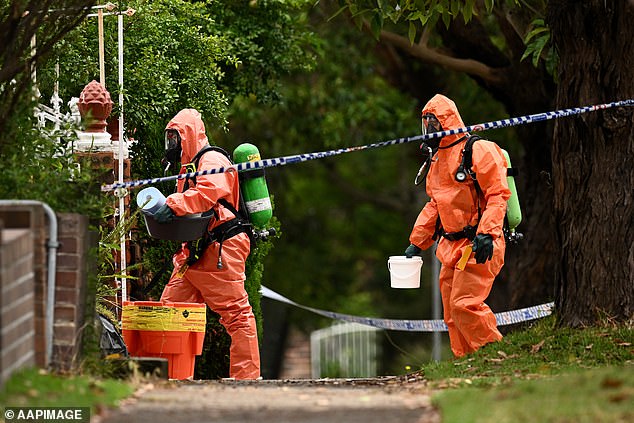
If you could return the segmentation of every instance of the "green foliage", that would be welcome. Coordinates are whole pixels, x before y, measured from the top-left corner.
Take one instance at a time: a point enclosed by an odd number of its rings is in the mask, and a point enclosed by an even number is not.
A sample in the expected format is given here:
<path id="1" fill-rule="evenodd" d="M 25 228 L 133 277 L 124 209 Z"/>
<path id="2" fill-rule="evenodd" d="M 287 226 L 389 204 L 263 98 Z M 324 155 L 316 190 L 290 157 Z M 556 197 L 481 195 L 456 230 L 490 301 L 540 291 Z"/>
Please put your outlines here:
<path id="1" fill-rule="evenodd" d="M 268 104 L 280 101 L 280 77 L 298 70 L 310 70 L 314 64 L 312 48 L 315 41 L 311 33 L 306 30 L 306 15 L 305 10 L 312 2 L 305 0 L 271 2 L 251 1 L 246 8 L 244 2 L 209 2 L 209 12 L 214 18 L 223 37 L 223 47 L 235 60 L 235 66 L 223 66 L 224 77 L 222 87 L 230 91 L 231 100 L 239 95 L 253 95 L 259 102 Z"/>
<path id="2" fill-rule="evenodd" d="M 36 65 L 45 61 L 55 43 L 82 20 L 95 2 L 94 0 L 62 0 L 42 2 L 27 2 L 19 0 L 5 0 L 0 3 L 0 27 L 4 29 L 0 34 L 0 111 L 0 131 L 5 136 L 0 139 L 0 154 L 3 154 L 4 146 L 13 142 L 7 127 L 20 114 L 22 102 L 33 95 L 32 86 L 33 70 Z M 31 51 L 31 43 L 37 39 L 36 51 Z"/>
<path id="3" fill-rule="evenodd" d="M 6 144 L 0 159 L 0 166 L 3 170 L 3 182 L 0 186 L 0 198 L 9 199 L 36 200 L 46 203 L 56 212 L 73 212 L 96 218 L 101 216 L 106 205 L 106 200 L 101 194 L 90 160 L 73 155 L 72 144 L 76 139 L 75 128 L 67 123 L 57 130 L 46 131 L 37 129 L 35 118 L 32 113 L 34 104 L 30 101 L 23 101 L 15 112 L 14 117 L 8 124 L 7 133 L 14 142 Z"/>
<path id="4" fill-rule="evenodd" d="M 380 32 L 388 22 L 395 24 L 402 22 L 408 22 L 408 37 L 411 43 L 415 42 L 418 27 L 434 26 L 440 19 L 447 28 L 451 21 L 461 16 L 466 24 L 478 12 L 475 0 L 440 0 L 406 1 L 393 4 L 379 0 L 343 0 L 343 6 L 332 16 L 334 17 L 347 10 L 359 28 L 365 22 L 369 22 L 373 35 L 378 39 Z M 485 0 L 485 11 L 491 11 L 494 5 L 494 0 Z"/>
<path id="5" fill-rule="evenodd" d="M 249 300 L 254 299 L 251 303 L 256 320 L 259 338 L 262 343 L 262 313 L 260 300 L 261 296 L 260 292 L 263 278 L 265 271 L 265 260 L 273 248 L 276 241 L 276 236 L 265 240 L 259 240 L 256 247 L 251 252 L 246 262 L 247 276 L 245 283 L 245 288 L 249 296 Z M 280 223 L 276 217 L 272 217 L 268 226 L 275 229 L 278 235 L 281 234 Z"/>
<path id="6" fill-rule="evenodd" d="M 132 17 L 125 17 L 124 38 L 124 74 L 125 124 L 128 135 L 142 141 L 134 148 L 134 171 L 141 177 L 160 174 L 158 159 L 163 153 L 162 133 L 167 122 L 181 109 L 191 107 L 199 110 L 209 126 L 226 126 L 225 111 L 236 95 L 254 95 L 261 101 L 271 101 L 277 98 L 276 90 L 279 77 L 296 69 L 310 67 L 310 37 L 299 29 L 301 25 L 296 12 L 306 1 L 280 2 L 232 2 L 164 0 L 155 1 L 137 0 L 126 3 L 137 11 Z M 60 66 L 60 97 L 78 96 L 84 85 L 99 76 L 99 64 L 96 19 L 91 18 L 56 46 L 55 54 Z M 106 85 L 115 101 L 118 97 L 117 20 L 106 17 L 104 21 Z M 41 89 L 45 94 L 51 93 L 55 77 L 54 66 L 53 62 L 40 70 Z M 116 103 L 113 115 L 118 115 Z"/>
<path id="7" fill-rule="evenodd" d="M 532 58 L 531 61 L 533 66 L 537 67 L 541 58 L 544 61 L 549 74 L 554 75 L 557 62 L 557 59 L 553 49 L 550 48 L 551 40 L 550 35 L 550 30 L 543 19 L 535 19 L 531 24 L 531 29 L 523 40 L 527 48 L 521 58 L 522 61 L 527 58 Z"/>
<path id="8" fill-rule="evenodd" d="M 124 275 L 118 271 L 119 265 L 118 261 L 121 251 L 121 238 L 128 239 L 127 234 L 134 228 L 138 226 L 138 220 L 141 212 L 138 210 L 127 216 L 124 220 L 118 219 L 114 225 L 103 225 L 98 228 L 100 233 L 97 256 L 97 264 L 98 266 L 96 290 L 96 311 L 109 317 L 112 322 L 118 321 L 115 310 L 121 306 L 117 302 L 117 297 L 121 288 L 117 285 L 116 280 L 122 280 L 124 276 L 128 284 L 133 285 L 137 282 L 138 278 L 134 276 L 135 271 L 142 265 L 140 263 L 132 264 L 128 263 L 126 267 L 126 274 Z"/>
<path id="9" fill-rule="evenodd" d="M 400 23 L 401 33 L 407 27 L 407 36 L 411 44 L 415 43 L 420 28 L 434 28 L 439 19 L 447 29 L 452 21 L 461 16 L 466 24 L 476 15 L 485 26 L 491 26 L 492 20 L 485 15 L 490 14 L 496 5 L 495 0 L 486 0 L 483 6 L 476 4 L 476 0 L 459 1 L 455 0 L 441 0 L 407 1 L 388 6 L 387 2 L 374 0 L 345 0 L 342 7 L 334 14 L 336 16 L 347 10 L 359 28 L 364 22 L 368 22 L 374 36 L 378 41 L 381 30 L 398 28 Z M 554 75 L 557 62 L 557 58 L 554 49 L 550 48 L 550 30 L 545 24 L 541 12 L 546 9 L 545 2 L 539 1 L 506 0 L 505 2 L 497 2 L 497 8 L 502 8 L 506 11 L 515 8 L 524 8 L 535 16 L 524 37 L 526 49 L 521 59 L 531 58 L 533 65 L 537 67 L 540 59 L 544 60 L 546 68 L 550 75 Z M 499 30 L 491 32 L 492 42 L 501 49 Z"/>

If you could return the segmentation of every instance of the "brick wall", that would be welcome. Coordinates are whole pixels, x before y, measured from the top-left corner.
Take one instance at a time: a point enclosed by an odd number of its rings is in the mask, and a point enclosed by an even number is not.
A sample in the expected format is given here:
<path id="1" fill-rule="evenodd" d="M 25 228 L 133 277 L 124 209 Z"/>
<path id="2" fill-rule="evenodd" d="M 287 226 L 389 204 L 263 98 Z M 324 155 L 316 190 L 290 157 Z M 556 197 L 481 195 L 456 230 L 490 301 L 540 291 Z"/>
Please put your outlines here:
<path id="1" fill-rule="evenodd" d="M 34 328 L 34 364 L 41 368 L 52 367 L 59 370 L 69 370 L 76 364 L 81 345 L 81 336 L 84 324 L 86 288 L 88 273 L 97 274 L 93 267 L 94 258 L 89 254 L 91 247 L 97 245 L 97 234 L 88 230 L 88 219 L 81 215 L 66 213 L 56 213 L 58 228 L 58 247 L 56 257 L 55 293 L 52 359 L 48 363 L 46 339 L 47 272 L 48 262 L 49 221 L 41 204 L 19 205 L 0 205 L 0 219 L 4 222 L 5 230 L 22 228 L 27 230 L 31 246 L 29 261 L 32 274 L 32 285 L 29 293 L 24 293 L 26 302 L 31 297 L 32 324 Z M 26 265 L 21 258 L 20 265 Z"/>
<path id="2" fill-rule="evenodd" d="M 47 293 L 47 252 L 48 224 L 46 215 L 42 206 L 36 204 L 32 205 L 0 205 L 0 218 L 3 222 L 6 229 L 30 229 L 33 246 L 32 250 L 33 256 L 33 272 L 34 284 L 33 288 L 34 296 L 35 353 L 35 361 L 36 365 L 43 368 L 47 366 L 45 330 L 46 303 Z"/>
<path id="3" fill-rule="evenodd" d="M 35 347 L 35 301 L 33 260 L 34 256 L 33 248 L 34 246 L 31 231 L 23 229 L 0 229 L 0 380 L 0 387 L 13 372 L 25 366 L 33 366 L 36 360 Z"/>

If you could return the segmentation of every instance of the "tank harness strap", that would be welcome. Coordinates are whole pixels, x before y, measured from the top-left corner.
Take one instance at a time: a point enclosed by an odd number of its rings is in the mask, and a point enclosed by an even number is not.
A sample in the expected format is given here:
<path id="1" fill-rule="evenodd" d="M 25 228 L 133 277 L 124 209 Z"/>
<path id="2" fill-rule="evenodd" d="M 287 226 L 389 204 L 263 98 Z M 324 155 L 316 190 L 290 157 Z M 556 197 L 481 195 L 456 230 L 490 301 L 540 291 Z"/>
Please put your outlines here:
<path id="1" fill-rule="evenodd" d="M 465 169 L 467 173 L 470 177 L 473 182 L 476 191 L 477 197 L 478 223 L 482 215 L 481 205 L 480 202 L 480 198 L 483 197 L 483 192 L 477 180 L 477 176 L 475 172 L 472 168 L 473 164 L 472 157 L 473 149 L 473 145 L 476 141 L 482 139 L 477 135 L 473 135 L 468 138 L 464 148 L 461 166 Z"/>
<path id="2" fill-rule="evenodd" d="M 251 224 L 237 217 L 227 221 L 216 227 L 209 233 L 209 237 L 210 243 L 215 242 L 219 243 L 217 267 L 219 269 L 223 269 L 222 258 L 222 249 L 224 241 L 243 232 L 249 233 Z"/>
<path id="3" fill-rule="evenodd" d="M 225 156 L 230 159 L 230 157 L 226 151 L 221 148 L 217 146 L 212 146 L 208 144 L 196 153 L 191 162 L 185 165 L 187 173 L 192 173 L 198 170 L 199 163 L 201 156 L 209 151 L 215 151 L 219 152 Z M 183 192 L 190 188 L 190 180 L 195 186 L 196 182 L 196 177 L 195 176 L 191 177 L 186 177 L 184 183 Z"/>
<path id="4" fill-rule="evenodd" d="M 472 150 L 474 142 L 482 138 L 474 134 L 468 138 L 463 151 L 462 160 L 460 166 L 470 177 L 473 182 L 477 197 L 478 223 L 480 220 L 482 215 L 480 199 L 483 195 L 482 190 L 477 180 L 476 175 L 472 168 Z M 467 225 L 461 231 L 450 233 L 444 231 L 439 215 L 436 222 L 436 227 L 432 239 L 435 241 L 441 236 L 451 241 L 455 241 L 467 238 L 472 241 L 477 233 L 478 224 L 474 225 L 475 226 Z M 464 137 L 459 140 L 460 142 Z"/>
<path id="5" fill-rule="evenodd" d="M 217 201 L 231 212 L 235 217 L 215 227 L 211 232 L 211 236 L 212 242 L 216 241 L 220 244 L 218 248 L 218 269 L 222 269 L 222 243 L 226 240 L 235 236 L 243 232 L 247 234 L 251 243 L 251 249 L 255 244 L 255 236 L 253 233 L 253 224 L 247 220 L 243 218 L 239 211 L 223 198 Z"/>

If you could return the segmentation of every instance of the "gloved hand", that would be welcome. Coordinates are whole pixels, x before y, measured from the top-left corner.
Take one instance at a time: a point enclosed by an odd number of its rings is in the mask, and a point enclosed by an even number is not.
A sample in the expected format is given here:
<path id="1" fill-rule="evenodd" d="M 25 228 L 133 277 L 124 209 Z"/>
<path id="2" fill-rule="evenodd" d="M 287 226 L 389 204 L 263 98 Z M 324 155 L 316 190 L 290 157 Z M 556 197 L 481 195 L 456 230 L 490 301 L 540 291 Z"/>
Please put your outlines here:
<path id="1" fill-rule="evenodd" d="M 160 223 L 166 223 L 170 222 L 174 219 L 175 215 L 172 209 L 166 204 L 164 204 L 155 212 L 153 216 L 154 216 L 155 220 Z"/>
<path id="2" fill-rule="evenodd" d="M 406 258 L 411 258 L 415 255 L 420 256 L 422 251 L 419 247 L 413 244 L 411 244 L 406 248 L 405 253 Z"/>
<path id="3" fill-rule="evenodd" d="M 487 234 L 478 234 L 473 240 L 472 246 L 474 254 L 476 261 L 476 263 L 480 264 L 484 263 L 492 258 L 493 252 L 493 239 L 491 235 Z"/>

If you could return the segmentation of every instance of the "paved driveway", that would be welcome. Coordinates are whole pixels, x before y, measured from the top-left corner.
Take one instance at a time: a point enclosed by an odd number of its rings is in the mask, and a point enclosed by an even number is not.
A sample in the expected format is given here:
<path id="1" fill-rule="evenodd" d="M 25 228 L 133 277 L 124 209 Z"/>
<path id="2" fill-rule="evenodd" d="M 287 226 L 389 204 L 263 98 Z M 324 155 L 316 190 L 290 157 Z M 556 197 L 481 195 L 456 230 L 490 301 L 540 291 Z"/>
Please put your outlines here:
<path id="1" fill-rule="evenodd" d="M 200 422 L 313 423 L 372 423 L 376 422 L 421 423 L 439 423 L 441 419 L 437 411 L 431 406 L 429 392 L 424 380 L 420 377 L 402 376 L 370 379 L 269 380 L 249 382 L 225 381 L 160 382 L 145 385 L 135 397 L 122 403 L 119 409 L 108 411 L 93 419 L 93 423 L 196 423 Z"/>

